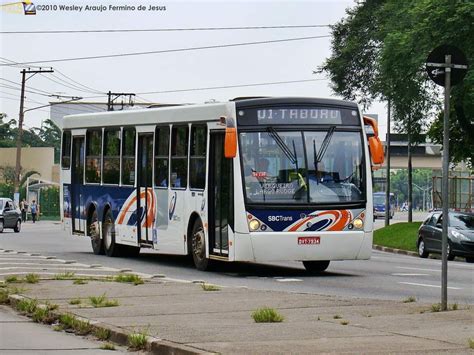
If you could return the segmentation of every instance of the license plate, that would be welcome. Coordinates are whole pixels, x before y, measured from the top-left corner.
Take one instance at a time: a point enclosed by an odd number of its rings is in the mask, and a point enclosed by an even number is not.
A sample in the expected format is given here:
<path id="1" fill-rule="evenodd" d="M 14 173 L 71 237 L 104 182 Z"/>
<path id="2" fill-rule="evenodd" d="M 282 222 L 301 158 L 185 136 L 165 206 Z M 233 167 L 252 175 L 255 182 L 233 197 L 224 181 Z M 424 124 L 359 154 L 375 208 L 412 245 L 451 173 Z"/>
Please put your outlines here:
<path id="1" fill-rule="evenodd" d="M 298 237 L 298 245 L 307 245 L 320 244 L 320 237 Z"/>

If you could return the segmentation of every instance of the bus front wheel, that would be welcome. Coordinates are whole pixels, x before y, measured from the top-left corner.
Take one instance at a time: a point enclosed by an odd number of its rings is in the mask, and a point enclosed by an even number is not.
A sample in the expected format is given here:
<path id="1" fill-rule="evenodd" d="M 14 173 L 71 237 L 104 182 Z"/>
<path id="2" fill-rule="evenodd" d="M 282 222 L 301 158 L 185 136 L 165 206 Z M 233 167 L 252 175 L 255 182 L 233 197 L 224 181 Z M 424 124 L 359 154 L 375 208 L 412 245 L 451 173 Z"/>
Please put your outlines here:
<path id="1" fill-rule="evenodd" d="M 206 245 L 204 227 L 203 229 L 202 223 L 198 218 L 194 223 L 192 230 L 191 237 L 191 251 L 193 259 L 195 266 L 198 270 L 204 271 L 209 269 L 210 264 L 210 260 L 206 256 Z"/>
<path id="2" fill-rule="evenodd" d="M 303 261 L 303 264 L 305 268 L 309 273 L 313 274 L 317 274 L 325 271 L 328 267 L 330 263 L 330 261 Z"/>

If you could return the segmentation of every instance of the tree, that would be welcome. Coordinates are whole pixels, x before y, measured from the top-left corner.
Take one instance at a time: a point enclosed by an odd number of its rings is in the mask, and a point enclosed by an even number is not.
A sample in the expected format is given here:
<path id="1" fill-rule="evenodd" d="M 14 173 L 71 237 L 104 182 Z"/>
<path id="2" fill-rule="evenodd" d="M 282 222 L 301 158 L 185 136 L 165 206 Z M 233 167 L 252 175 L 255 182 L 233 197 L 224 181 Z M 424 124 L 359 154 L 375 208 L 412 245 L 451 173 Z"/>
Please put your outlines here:
<path id="1" fill-rule="evenodd" d="M 474 32 L 474 2 L 459 0 L 426 0 L 408 1 L 386 0 L 367 0 L 346 11 L 348 16 L 333 26 L 332 54 L 319 70 L 328 74 L 332 82 L 333 90 L 347 99 L 357 100 L 366 108 L 375 99 L 391 99 L 394 110 L 393 116 L 398 130 L 410 132 L 416 142 L 418 134 L 429 126 L 435 127 L 428 131 L 436 142 L 442 141 L 442 133 L 431 122 L 440 110 L 441 97 L 427 76 L 424 69 L 427 56 L 432 49 L 441 44 L 448 43 L 460 47 L 471 62 L 474 57 L 474 42 L 471 37 Z M 451 118 L 454 130 L 458 132 L 459 146 L 465 148 L 452 150 L 451 161 L 471 160 L 473 150 L 464 147 L 473 147 L 474 87 L 474 72 L 470 69 L 463 83 L 452 90 L 453 108 Z"/>

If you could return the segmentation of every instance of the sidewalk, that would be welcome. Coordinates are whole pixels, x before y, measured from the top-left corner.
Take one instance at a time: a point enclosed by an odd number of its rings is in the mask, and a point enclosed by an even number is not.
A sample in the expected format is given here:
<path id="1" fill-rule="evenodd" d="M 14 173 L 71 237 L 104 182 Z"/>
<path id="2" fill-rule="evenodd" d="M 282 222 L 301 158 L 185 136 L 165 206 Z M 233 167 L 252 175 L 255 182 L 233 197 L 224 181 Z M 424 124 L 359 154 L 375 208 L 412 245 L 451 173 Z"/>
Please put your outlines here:
<path id="1" fill-rule="evenodd" d="M 358 354 L 363 353 L 430 353 L 474 354 L 469 348 L 468 339 L 474 337 L 474 310 L 459 305 L 460 310 L 447 312 L 431 312 L 431 304 L 409 303 L 360 299 L 345 299 L 337 297 L 225 287 L 217 291 L 204 291 L 200 284 L 186 283 L 163 279 L 152 279 L 139 286 L 114 282 L 90 281 L 83 285 L 76 285 L 70 280 L 43 280 L 36 284 L 27 284 L 23 295 L 59 305 L 58 313 L 69 312 L 88 319 L 98 327 L 106 327 L 112 330 L 112 340 L 125 344 L 128 333 L 144 331 L 151 336 L 149 347 L 155 353 L 187 354 L 205 352 L 215 352 L 227 354 L 348 353 Z M 264 306 L 272 307 L 285 317 L 283 323 L 255 323 L 251 316 L 252 311 Z M 116 299 L 120 303 L 118 307 L 91 308 L 89 296 L 99 296 L 105 293 L 108 299 Z M 81 305 L 70 305 L 69 300 L 81 298 Z"/>
<path id="2" fill-rule="evenodd" d="M 56 354 L 75 355 L 103 355 L 108 353 L 108 351 L 99 349 L 101 345 L 99 342 L 86 339 L 69 334 L 56 332 L 44 326 L 35 323 L 26 317 L 18 315 L 15 311 L 6 306 L 0 306 L 0 353 L 3 355 L 12 355 L 27 354 L 36 355 L 56 353 Z"/>

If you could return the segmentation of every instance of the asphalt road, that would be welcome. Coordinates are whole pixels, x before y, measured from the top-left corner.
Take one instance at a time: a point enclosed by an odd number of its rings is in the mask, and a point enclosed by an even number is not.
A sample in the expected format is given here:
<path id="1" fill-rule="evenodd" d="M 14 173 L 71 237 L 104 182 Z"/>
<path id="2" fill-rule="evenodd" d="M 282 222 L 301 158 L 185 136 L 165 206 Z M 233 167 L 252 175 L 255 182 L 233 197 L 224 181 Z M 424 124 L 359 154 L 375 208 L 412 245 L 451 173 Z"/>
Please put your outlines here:
<path id="1" fill-rule="evenodd" d="M 291 262 L 267 264 L 227 263 L 219 263 L 213 272 L 202 272 L 195 270 L 188 258 L 158 255 L 153 250 L 143 250 L 138 258 L 111 258 L 92 254 L 89 238 L 70 236 L 61 229 L 61 225 L 42 221 L 36 224 L 26 223 L 21 233 L 17 233 L 7 230 L 0 234 L 0 248 L 39 254 L 46 256 L 55 256 L 60 259 L 73 260 L 83 264 L 100 264 L 106 267 L 121 269 L 127 269 L 146 274 L 163 274 L 171 278 L 189 280 L 200 280 L 225 286 L 244 286 L 257 289 L 312 293 L 317 294 L 395 300 L 399 301 L 411 296 L 416 297 L 420 302 L 435 303 L 440 301 L 441 261 L 374 251 L 371 260 L 363 261 L 340 261 L 331 263 L 326 273 L 319 276 L 308 276 L 301 263 Z M 456 261 L 451 261 L 448 268 L 448 303 L 474 304 L 474 264 Z M 14 271 L 10 265 L 3 263 L 0 267 L 0 276 Z M 39 272 L 30 266 L 19 266 L 15 268 L 15 272 Z"/>

